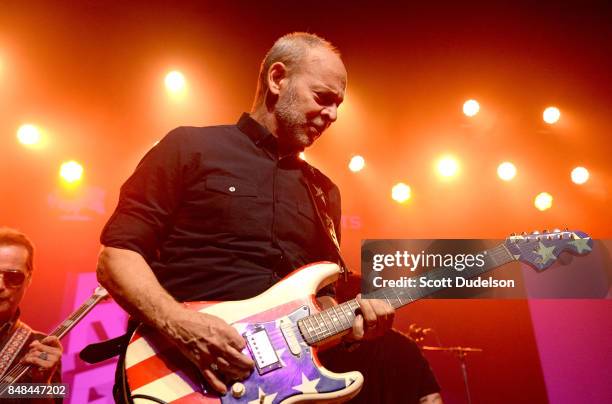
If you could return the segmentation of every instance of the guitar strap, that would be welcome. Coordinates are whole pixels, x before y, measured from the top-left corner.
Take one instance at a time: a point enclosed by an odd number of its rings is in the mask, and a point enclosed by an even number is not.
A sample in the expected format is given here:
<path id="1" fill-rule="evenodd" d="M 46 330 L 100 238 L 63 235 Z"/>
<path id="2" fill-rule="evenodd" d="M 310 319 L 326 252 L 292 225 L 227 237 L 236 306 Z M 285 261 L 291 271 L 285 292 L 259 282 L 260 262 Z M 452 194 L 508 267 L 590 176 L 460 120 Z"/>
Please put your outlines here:
<path id="1" fill-rule="evenodd" d="M 319 178 L 321 174 L 317 172 L 315 168 L 304 162 L 302 165 L 306 180 L 305 182 L 308 190 L 308 192 L 319 222 L 331 245 L 336 257 L 345 281 L 348 280 L 349 271 L 341 254 L 339 242 L 333 221 L 329 214 L 329 203 L 328 198 L 320 183 Z"/>
<path id="2" fill-rule="evenodd" d="M 0 352 L 0 378 L 3 377 L 6 372 L 15 360 L 25 344 L 28 340 L 32 332 L 31 328 L 26 325 L 22 322 L 18 321 L 11 336 Z"/>

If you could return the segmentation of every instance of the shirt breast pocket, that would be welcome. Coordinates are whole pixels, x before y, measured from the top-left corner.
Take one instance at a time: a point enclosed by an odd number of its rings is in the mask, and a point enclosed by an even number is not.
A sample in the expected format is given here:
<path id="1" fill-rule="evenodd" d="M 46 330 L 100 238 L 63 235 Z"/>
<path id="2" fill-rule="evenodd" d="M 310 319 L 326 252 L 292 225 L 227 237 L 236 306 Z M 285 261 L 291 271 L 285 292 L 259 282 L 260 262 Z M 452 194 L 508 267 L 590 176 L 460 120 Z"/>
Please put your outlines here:
<path id="1" fill-rule="evenodd" d="M 215 231 L 221 233 L 232 233 L 238 236 L 243 236 L 257 234 L 261 234 L 263 222 L 263 217 L 264 213 L 259 205 L 258 190 L 257 185 L 241 179 L 223 176 L 208 176 L 205 181 L 205 187 L 208 195 L 209 205 L 214 205 L 214 211 L 221 213 L 220 222 Z"/>

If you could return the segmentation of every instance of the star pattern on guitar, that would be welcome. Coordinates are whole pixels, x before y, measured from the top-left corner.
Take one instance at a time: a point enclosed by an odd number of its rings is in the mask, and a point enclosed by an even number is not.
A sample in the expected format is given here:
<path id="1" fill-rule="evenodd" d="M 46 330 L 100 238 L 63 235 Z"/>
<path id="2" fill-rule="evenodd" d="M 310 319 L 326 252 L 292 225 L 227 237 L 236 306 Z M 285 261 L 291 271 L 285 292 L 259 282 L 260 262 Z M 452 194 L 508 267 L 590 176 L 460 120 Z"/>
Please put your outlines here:
<path id="1" fill-rule="evenodd" d="M 302 383 L 298 385 L 292 387 L 292 389 L 299 391 L 303 393 L 316 393 L 318 392 L 316 387 L 320 379 L 321 378 L 316 378 L 312 380 L 309 380 L 307 376 L 303 373 L 302 374 Z"/>
<path id="2" fill-rule="evenodd" d="M 265 393 L 261 387 L 259 387 L 258 390 L 258 398 L 254 400 L 249 401 L 248 404 L 272 404 L 278 393 L 273 393 L 271 394 Z"/>
<path id="3" fill-rule="evenodd" d="M 591 239 L 589 237 L 581 238 L 579 236 L 575 236 L 574 240 L 568 243 L 573 245 L 576 249 L 579 254 L 581 254 L 585 251 L 591 251 L 592 249 L 588 244 Z"/>
<path id="4" fill-rule="evenodd" d="M 540 256 L 542 264 L 546 264 L 549 260 L 554 260 L 557 258 L 556 257 L 554 253 L 555 246 L 553 245 L 549 247 L 546 247 L 540 240 L 537 250 L 534 252 Z"/>

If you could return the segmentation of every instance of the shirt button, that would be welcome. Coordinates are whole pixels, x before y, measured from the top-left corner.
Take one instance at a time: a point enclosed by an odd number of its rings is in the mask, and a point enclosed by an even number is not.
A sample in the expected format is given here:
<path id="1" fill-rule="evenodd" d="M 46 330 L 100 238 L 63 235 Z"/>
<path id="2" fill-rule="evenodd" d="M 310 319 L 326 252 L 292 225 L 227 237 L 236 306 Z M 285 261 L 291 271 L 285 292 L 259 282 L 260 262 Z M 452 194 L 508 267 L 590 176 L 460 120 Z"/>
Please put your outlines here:
<path id="1" fill-rule="evenodd" d="M 236 190 L 237 189 L 233 186 L 230 186 L 229 189 L 230 192 L 235 192 Z"/>

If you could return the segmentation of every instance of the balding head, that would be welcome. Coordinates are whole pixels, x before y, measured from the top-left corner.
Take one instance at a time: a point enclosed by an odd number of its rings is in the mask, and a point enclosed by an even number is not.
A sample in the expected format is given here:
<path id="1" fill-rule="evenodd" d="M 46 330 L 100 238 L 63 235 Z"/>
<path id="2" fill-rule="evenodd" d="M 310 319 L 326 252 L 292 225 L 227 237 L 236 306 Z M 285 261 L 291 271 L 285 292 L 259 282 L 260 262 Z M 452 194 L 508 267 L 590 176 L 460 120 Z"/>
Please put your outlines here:
<path id="1" fill-rule="evenodd" d="M 319 49 L 331 52 L 340 57 L 340 52 L 330 42 L 314 34 L 302 32 L 294 32 L 283 36 L 278 39 L 267 53 L 262 62 L 260 68 L 256 94 L 253 106 L 253 111 L 265 101 L 269 90 L 268 81 L 268 73 L 273 63 L 282 62 L 291 73 L 295 73 L 302 67 L 306 57 L 312 54 L 312 50 Z"/>

